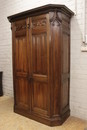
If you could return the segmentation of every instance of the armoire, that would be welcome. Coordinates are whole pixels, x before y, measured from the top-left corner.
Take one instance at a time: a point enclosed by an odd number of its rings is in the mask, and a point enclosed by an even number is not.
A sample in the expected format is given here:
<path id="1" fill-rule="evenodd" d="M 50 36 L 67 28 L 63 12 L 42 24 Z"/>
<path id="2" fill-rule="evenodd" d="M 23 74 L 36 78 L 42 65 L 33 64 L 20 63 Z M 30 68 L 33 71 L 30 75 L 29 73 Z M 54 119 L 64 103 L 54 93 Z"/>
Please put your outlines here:
<path id="1" fill-rule="evenodd" d="M 29 118 L 45 124 L 51 126 L 60 125 L 69 117 L 70 113 L 69 102 L 70 80 L 70 19 L 71 17 L 74 13 L 64 5 L 49 4 L 41 7 L 36 8 L 20 13 L 13 15 L 8 17 L 8 19 L 11 23 L 12 35 L 13 68 L 13 75 L 14 97 L 14 112 L 20 114 Z"/>

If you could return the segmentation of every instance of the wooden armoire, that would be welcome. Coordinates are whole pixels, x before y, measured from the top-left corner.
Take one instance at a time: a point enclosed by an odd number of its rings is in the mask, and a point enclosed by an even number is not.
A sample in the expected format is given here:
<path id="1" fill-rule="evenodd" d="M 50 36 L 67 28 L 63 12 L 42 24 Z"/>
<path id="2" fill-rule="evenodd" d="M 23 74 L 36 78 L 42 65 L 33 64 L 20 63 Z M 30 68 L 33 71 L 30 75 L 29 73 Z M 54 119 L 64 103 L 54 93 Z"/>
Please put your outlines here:
<path id="1" fill-rule="evenodd" d="M 73 14 L 73 12 L 64 5 L 58 5 L 50 4 L 37 8 L 33 9 L 17 14 L 8 17 L 8 18 L 11 23 L 12 34 L 13 66 L 13 72 L 14 94 L 14 110 L 15 112 L 50 126 L 60 125 L 67 119 L 70 114 L 69 103 L 70 69 L 70 19 Z"/>

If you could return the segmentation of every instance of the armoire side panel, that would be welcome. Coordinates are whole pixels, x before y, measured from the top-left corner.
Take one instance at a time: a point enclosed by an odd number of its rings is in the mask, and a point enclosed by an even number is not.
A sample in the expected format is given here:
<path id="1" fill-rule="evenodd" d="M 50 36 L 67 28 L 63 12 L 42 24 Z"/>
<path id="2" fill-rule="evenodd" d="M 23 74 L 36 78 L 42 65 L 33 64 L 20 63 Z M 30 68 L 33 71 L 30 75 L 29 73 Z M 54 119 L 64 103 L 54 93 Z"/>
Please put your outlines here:
<path id="1" fill-rule="evenodd" d="M 65 108 L 68 104 L 69 106 L 69 43 L 70 45 L 69 41 L 69 37 L 64 31 L 63 36 L 63 47 L 62 45 L 63 51 L 61 52 L 63 52 L 62 56 L 63 54 L 63 65 L 62 63 L 63 67 L 62 70 L 63 74 L 62 72 L 63 78 L 62 84 L 63 90 L 63 106 L 61 107 Z"/>
<path id="2" fill-rule="evenodd" d="M 60 111 L 61 99 L 60 101 L 61 93 L 61 45 L 62 41 L 61 37 L 62 31 L 61 26 L 62 28 L 61 23 L 62 22 L 57 19 L 57 17 L 60 17 L 61 19 L 61 13 L 57 13 L 55 10 L 54 12 L 50 12 L 50 25 L 51 35 L 50 56 L 51 56 L 50 60 L 51 64 L 50 63 L 51 71 L 52 75 L 49 76 L 52 76 L 52 83 L 53 83 L 51 87 L 52 96 L 51 99 L 52 97 L 51 101 L 53 101 L 51 106 L 52 106 L 52 113 L 53 117 L 58 117 L 60 115 Z"/>
<path id="3" fill-rule="evenodd" d="M 70 81 L 70 21 L 69 17 L 65 16 L 67 15 L 62 15 L 62 20 L 63 18 L 62 23 L 62 29 L 63 27 L 62 32 L 63 30 L 62 35 L 62 40 L 63 38 L 62 43 L 62 55 L 61 53 L 62 59 L 62 113 L 66 113 L 64 112 L 69 111 L 69 95 L 70 91 L 69 93 Z"/>

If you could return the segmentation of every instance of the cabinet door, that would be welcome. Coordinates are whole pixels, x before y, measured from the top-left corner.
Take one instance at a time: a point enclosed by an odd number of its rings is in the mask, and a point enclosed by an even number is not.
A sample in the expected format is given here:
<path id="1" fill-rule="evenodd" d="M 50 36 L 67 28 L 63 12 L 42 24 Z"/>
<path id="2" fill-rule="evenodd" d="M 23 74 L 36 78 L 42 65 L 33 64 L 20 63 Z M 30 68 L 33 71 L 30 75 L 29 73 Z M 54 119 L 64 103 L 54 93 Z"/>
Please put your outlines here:
<path id="1" fill-rule="evenodd" d="M 18 22 L 13 23 L 13 60 L 14 58 L 13 63 L 14 72 L 13 70 L 14 76 L 14 86 L 15 102 L 15 106 L 16 108 L 29 109 L 30 103 L 29 97 L 30 95 L 30 85 L 28 81 L 29 69 L 29 53 L 28 55 L 29 49 L 28 39 L 29 35 L 27 38 L 27 36 L 29 33 L 27 26 L 29 21 L 28 19 L 23 19 L 25 20 L 16 21 Z"/>
<path id="2" fill-rule="evenodd" d="M 42 15 L 34 17 L 33 16 L 30 20 L 31 27 L 30 25 L 31 29 L 31 73 L 32 89 L 32 109 L 33 113 L 39 114 L 43 114 L 43 116 L 45 116 L 49 115 L 49 103 L 50 99 L 49 92 L 49 81 L 48 83 L 49 79 L 49 43 L 48 39 L 49 35 L 49 27 L 48 18 L 49 20 L 47 13 L 46 15 Z"/>

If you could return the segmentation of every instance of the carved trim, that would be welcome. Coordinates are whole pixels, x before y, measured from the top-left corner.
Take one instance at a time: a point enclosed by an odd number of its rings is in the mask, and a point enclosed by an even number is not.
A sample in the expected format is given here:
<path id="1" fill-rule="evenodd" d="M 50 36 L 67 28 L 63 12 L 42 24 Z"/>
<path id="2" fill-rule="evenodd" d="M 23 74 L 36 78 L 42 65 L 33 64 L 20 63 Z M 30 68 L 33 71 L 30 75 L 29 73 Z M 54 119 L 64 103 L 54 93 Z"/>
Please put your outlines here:
<path id="1" fill-rule="evenodd" d="M 32 26 L 33 24 L 33 28 L 39 27 L 42 26 L 46 26 L 46 19 L 38 19 L 40 20 L 33 21 Z"/>
<path id="2" fill-rule="evenodd" d="M 58 9 L 56 9 L 53 16 L 50 20 L 50 22 L 54 27 L 55 23 L 56 22 L 57 22 L 57 26 L 60 26 L 62 21 L 59 17 L 57 10 Z"/>
<path id="3" fill-rule="evenodd" d="M 17 25 L 15 31 L 19 31 L 27 28 L 30 28 L 30 24 L 25 25 L 27 24 L 23 25 Z"/>
<path id="4" fill-rule="evenodd" d="M 18 25 L 17 24 L 16 29 L 15 31 L 19 31 L 26 28 L 26 25 Z"/>

